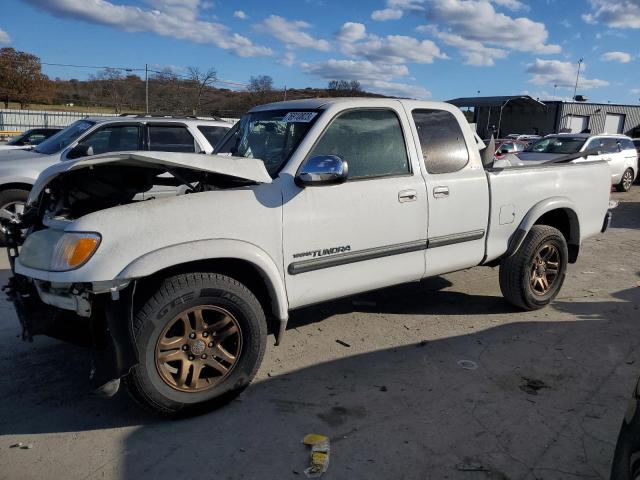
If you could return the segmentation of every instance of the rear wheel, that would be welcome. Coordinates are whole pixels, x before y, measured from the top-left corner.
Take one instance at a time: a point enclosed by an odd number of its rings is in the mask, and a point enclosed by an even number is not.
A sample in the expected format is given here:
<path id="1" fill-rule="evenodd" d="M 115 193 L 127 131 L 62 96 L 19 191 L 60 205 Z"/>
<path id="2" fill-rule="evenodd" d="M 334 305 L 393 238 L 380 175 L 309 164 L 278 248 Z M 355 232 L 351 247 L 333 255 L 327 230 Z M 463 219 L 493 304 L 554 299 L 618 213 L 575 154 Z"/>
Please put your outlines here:
<path id="1" fill-rule="evenodd" d="M 249 385 L 259 367 L 265 353 L 267 329 L 264 313 L 256 297 L 243 285 L 227 276 L 209 273 L 194 273 L 167 278 L 159 289 L 145 304 L 134 319 L 134 334 L 139 361 L 125 380 L 131 395 L 145 407 L 163 415 L 189 414 L 220 406 L 230 401 Z"/>
<path id="2" fill-rule="evenodd" d="M 616 186 L 617 191 L 621 192 L 625 192 L 629 191 L 633 183 L 633 171 L 629 167 L 623 174 L 620 182 Z"/>
<path id="3" fill-rule="evenodd" d="M 23 214 L 29 194 L 29 191 L 20 189 L 9 189 L 7 190 L 0 191 L 0 217 L 6 220 L 15 221 Z M 0 243 L 4 245 L 6 239 L 5 235 L 6 229 L 0 225 Z"/>
<path id="4" fill-rule="evenodd" d="M 568 250 L 565 238 L 560 231 L 553 227 L 544 225 L 534 225 L 531 229 L 517 252 L 501 263 L 499 276 L 501 290 L 505 298 L 514 305 L 525 310 L 535 310 L 543 307 L 550 303 L 557 295 L 565 279 L 568 257 Z"/>

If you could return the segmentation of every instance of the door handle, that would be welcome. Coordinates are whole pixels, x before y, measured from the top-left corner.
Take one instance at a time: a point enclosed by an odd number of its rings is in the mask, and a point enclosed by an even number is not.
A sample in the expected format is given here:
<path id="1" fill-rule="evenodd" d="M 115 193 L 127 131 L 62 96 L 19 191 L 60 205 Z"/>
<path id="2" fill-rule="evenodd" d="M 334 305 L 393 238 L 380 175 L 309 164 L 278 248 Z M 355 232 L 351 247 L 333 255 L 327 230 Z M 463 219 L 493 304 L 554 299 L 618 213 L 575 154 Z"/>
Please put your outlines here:
<path id="1" fill-rule="evenodd" d="M 415 201 L 417 200 L 417 192 L 414 190 L 403 190 L 398 193 L 398 199 L 400 203 Z"/>
<path id="2" fill-rule="evenodd" d="M 449 188 L 446 186 L 438 186 L 433 189 L 433 194 L 434 198 L 444 198 L 449 196 Z"/>

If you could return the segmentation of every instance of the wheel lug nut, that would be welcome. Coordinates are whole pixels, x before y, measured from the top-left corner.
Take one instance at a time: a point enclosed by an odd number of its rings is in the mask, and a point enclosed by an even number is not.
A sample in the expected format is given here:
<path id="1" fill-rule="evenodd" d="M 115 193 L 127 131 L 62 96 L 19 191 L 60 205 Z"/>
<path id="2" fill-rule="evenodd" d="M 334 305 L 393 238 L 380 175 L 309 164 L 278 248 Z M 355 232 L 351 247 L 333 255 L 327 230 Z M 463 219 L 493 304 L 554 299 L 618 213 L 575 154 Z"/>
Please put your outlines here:
<path id="1" fill-rule="evenodd" d="M 192 361 L 196 358 L 192 355 L 189 355 L 188 359 L 191 361 Z"/>
<path id="2" fill-rule="evenodd" d="M 203 360 L 207 358 L 207 355 L 206 354 L 202 354 L 201 356 L 201 360 L 202 358 Z"/>
<path id="3" fill-rule="evenodd" d="M 194 339 L 196 338 L 196 336 L 195 332 L 191 332 L 193 333 L 190 333 L 189 338 Z"/>
<path id="4" fill-rule="evenodd" d="M 187 346 L 186 344 L 182 346 L 182 350 L 184 351 L 188 350 L 188 344 Z"/>
<path id="5" fill-rule="evenodd" d="M 212 348 L 214 345 L 213 341 L 212 343 L 211 341 L 208 345 L 209 348 Z"/>
<path id="6" fill-rule="evenodd" d="M 203 332 L 202 336 L 206 338 L 207 336 L 208 338 L 208 332 L 204 331 L 206 332 Z"/>

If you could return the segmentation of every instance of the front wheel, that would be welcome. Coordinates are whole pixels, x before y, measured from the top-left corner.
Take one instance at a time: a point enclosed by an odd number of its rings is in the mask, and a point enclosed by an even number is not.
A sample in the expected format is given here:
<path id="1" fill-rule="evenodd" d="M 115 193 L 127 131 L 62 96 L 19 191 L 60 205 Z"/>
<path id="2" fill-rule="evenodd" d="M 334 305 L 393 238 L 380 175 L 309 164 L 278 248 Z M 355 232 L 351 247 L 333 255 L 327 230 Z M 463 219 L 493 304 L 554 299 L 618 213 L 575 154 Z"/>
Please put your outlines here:
<path id="1" fill-rule="evenodd" d="M 161 415 L 187 414 L 217 407 L 230 401 L 249 385 L 261 363 L 265 352 L 267 329 L 264 311 L 255 296 L 242 284 L 227 276 L 210 273 L 193 273 L 169 277 L 140 310 L 134 320 L 134 335 L 139 362 L 125 379 L 129 392 L 143 406 Z"/>
<path id="2" fill-rule="evenodd" d="M 21 215 L 24 213 L 26 203 L 29 195 L 29 191 L 20 189 L 10 189 L 6 190 L 0 191 L 0 218 L 14 222 L 19 220 Z M 6 229 L 2 226 L 0 226 L 0 244 L 5 245 L 6 237 L 5 238 Z"/>
<path id="3" fill-rule="evenodd" d="M 632 169 L 628 168 L 623 174 L 620 182 L 616 186 L 616 190 L 619 192 L 628 192 L 633 184 L 633 173 Z"/>
<path id="4" fill-rule="evenodd" d="M 525 310 L 534 310 L 542 308 L 551 302 L 557 295 L 565 279 L 568 257 L 568 250 L 565 238 L 560 231 L 553 227 L 544 225 L 534 225 L 529 232 L 517 252 L 503 261 L 500 266 L 499 278 L 501 291 L 506 299 L 514 305 Z"/>

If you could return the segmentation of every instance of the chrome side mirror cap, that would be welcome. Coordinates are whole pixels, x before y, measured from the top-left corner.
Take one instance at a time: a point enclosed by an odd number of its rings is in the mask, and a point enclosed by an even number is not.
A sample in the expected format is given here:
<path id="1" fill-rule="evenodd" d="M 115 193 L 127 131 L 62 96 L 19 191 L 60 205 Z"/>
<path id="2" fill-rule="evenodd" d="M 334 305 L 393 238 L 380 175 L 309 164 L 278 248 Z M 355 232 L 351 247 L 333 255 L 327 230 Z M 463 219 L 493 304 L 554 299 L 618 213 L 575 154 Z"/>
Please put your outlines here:
<path id="1" fill-rule="evenodd" d="M 338 156 L 332 155 L 320 155 L 309 158 L 304 161 L 295 178 L 295 181 L 298 186 L 314 186 L 335 184 L 339 184 L 345 182 L 348 176 L 348 163 Z"/>

